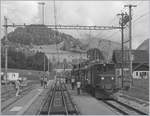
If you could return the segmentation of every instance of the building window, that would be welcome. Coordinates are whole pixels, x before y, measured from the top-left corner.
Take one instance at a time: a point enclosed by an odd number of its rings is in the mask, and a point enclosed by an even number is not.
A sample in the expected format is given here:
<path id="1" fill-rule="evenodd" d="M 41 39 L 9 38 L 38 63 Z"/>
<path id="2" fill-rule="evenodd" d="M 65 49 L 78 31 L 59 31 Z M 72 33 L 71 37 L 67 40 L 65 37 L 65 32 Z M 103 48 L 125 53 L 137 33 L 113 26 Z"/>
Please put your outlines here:
<path id="1" fill-rule="evenodd" d="M 149 72 L 147 72 L 147 76 L 149 76 Z"/>
<path id="2" fill-rule="evenodd" d="M 136 72 L 136 76 L 138 76 L 138 72 Z"/>
<path id="3" fill-rule="evenodd" d="M 142 72 L 144 73 L 143 76 L 146 76 L 146 72 Z"/>
<path id="4" fill-rule="evenodd" d="M 146 76 L 146 72 L 140 72 L 140 77 L 143 78 Z"/>

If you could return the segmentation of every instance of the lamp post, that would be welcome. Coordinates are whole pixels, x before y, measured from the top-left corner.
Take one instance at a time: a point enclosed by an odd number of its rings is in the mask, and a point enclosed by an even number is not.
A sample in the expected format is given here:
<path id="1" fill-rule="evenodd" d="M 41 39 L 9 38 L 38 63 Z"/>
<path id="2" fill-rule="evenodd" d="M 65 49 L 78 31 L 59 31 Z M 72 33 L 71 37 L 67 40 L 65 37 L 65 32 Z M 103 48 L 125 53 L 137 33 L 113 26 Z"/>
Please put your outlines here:
<path id="1" fill-rule="evenodd" d="M 5 75 L 4 73 L 6 80 L 6 85 L 7 83 L 7 77 L 8 63 L 8 43 L 7 32 L 8 28 L 7 23 L 7 19 L 8 18 L 4 17 L 5 25 Z"/>
<path id="2" fill-rule="evenodd" d="M 43 54 L 43 62 L 44 60 L 43 69 L 44 73 L 45 71 L 45 54 L 42 47 L 40 49 L 42 50 Z"/>
<path id="3" fill-rule="evenodd" d="M 44 7 L 45 3 L 44 2 L 40 2 L 38 3 L 41 7 L 42 5 L 42 23 L 44 26 Z"/>

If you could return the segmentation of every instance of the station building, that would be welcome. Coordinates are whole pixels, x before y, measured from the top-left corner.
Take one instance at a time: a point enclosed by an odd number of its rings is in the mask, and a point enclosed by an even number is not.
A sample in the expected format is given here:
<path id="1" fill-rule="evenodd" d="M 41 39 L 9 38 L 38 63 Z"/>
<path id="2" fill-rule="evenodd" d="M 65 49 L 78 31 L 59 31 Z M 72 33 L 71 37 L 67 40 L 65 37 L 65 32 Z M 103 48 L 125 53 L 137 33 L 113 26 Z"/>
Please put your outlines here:
<path id="1" fill-rule="evenodd" d="M 132 50 L 132 72 L 133 70 L 132 74 L 133 78 L 138 79 L 147 79 L 149 76 L 149 53 L 145 50 Z M 121 76 L 122 59 L 122 51 L 120 50 L 114 50 L 113 54 L 112 59 L 115 64 L 116 70 L 115 68 L 116 72 L 116 76 L 119 77 Z M 125 77 L 129 76 L 129 50 L 125 50 L 124 53 L 124 59 L 123 57 L 124 63 L 124 75 Z"/>

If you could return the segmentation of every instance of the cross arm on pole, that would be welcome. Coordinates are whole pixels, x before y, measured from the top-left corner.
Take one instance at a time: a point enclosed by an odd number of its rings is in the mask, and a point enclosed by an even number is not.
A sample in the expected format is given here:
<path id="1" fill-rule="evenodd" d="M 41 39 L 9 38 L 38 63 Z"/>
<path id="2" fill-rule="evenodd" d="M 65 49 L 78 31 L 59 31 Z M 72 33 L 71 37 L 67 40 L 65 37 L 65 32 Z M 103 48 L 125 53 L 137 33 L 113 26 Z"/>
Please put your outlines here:
<path id="1" fill-rule="evenodd" d="M 137 5 L 124 5 L 124 7 L 137 7 Z"/>

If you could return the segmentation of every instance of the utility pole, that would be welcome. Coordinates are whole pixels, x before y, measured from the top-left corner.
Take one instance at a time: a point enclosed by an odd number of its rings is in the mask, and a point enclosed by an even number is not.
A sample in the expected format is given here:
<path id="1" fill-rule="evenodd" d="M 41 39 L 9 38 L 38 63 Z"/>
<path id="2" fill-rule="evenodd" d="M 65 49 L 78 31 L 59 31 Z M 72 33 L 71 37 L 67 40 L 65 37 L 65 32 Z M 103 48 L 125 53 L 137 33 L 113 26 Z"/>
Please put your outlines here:
<path id="1" fill-rule="evenodd" d="M 122 53 L 121 51 L 122 55 L 122 59 L 121 57 L 122 61 L 121 70 L 122 84 L 122 89 L 124 85 L 123 83 L 124 81 L 124 71 L 123 73 L 124 67 L 124 48 L 123 44 L 124 40 L 124 25 L 125 25 L 123 21 L 124 19 L 124 15 L 126 15 L 122 12 L 121 14 L 116 14 L 119 16 L 121 16 L 119 23 L 121 26 L 121 41 L 122 45 L 121 49 Z"/>
<path id="2" fill-rule="evenodd" d="M 131 22 L 132 18 L 132 7 L 136 7 L 138 5 L 124 5 L 124 7 L 128 7 L 129 9 L 129 63 L 130 69 L 129 67 L 130 71 L 130 79 L 131 81 L 130 88 L 132 84 L 133 86 L 133 82 L 132 69 L 132 62 L 133 58 L 132 51 L 132 20 Z"/>
<path id="3" fill-rule="evenodd" d="M 38 3 L 41 7 L 42 5 L 42 23 L 44 26 L 44 7 L 45 3 L 44 2 L 40 2 Z"/>
<path id="4" fill-rule="evenodd" d="M 46 64 L 45 61 L 45 56 L 46 58 L 45 54 L 44 52 L 43 56 L 44 54 L 44 72 L 46 67 L 45 64 Z"/>
<path id="5" fill-rule="evenodd" d="M 7 31 L 8 26 L 7 25 L 7 19 L 8 18 L 4 17 L 5 29 L 5 75 L 4 73 L 6 80 L 6 84 L 7 82 L 7 75 L 8 61 L 8 49 L 7 51 L 8 44 Z"/>
<path id="6" fill-rule="evenodd" d="M 49 71 L 49 62 L 50 58 L 48 56 L 48 73 Z"/>
<path id="7" fill-rule="evenodd" d="M 44 7 L 45 3 L 44 2 L 40 2 L 38 3 L 41 7 L 42 5 L 42 23 L 44 26 Z M 43 54 L 44 56 L 44 73 L 45 71 L 46 66 L 45 59 L 45 53 Z"/>

